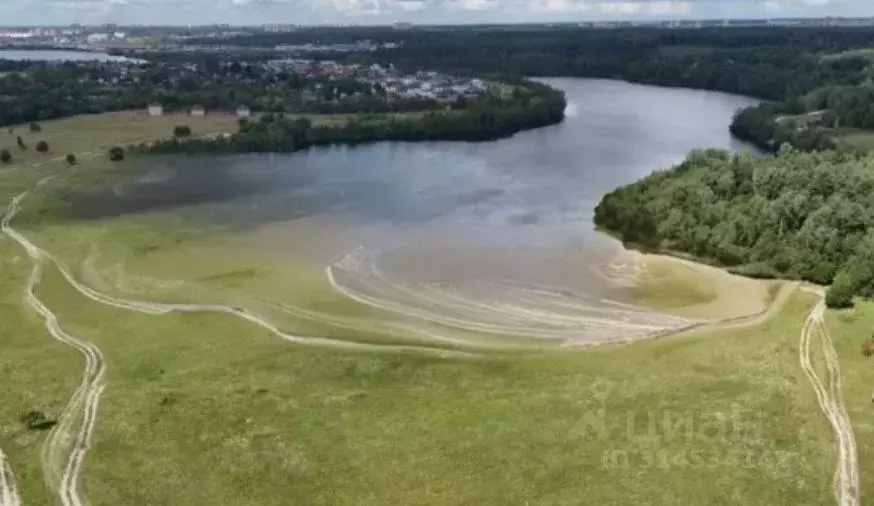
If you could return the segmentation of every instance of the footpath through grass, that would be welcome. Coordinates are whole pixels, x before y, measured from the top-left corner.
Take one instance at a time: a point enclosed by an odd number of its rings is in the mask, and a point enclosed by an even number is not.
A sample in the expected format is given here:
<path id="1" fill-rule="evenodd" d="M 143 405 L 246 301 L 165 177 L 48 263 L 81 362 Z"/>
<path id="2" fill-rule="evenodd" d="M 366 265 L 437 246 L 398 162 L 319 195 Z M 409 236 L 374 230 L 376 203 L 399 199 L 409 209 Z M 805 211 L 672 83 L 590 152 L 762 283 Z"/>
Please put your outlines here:
<path id="1" fill-rule="evenodd" d="M 827 316 L 827 320 L 841 364 L 844 382 L 846 408 L 855 432 L 859 453 L 862 504 L 869 504 L 874 493 L 874 477 L 870 471 L 874 468 L 874 357 L 866 357 L 862 352 L 862 344 L 874 338 L 874 303 L 867 301 L 858 301 L 853 309 L 831 312 Z"/>

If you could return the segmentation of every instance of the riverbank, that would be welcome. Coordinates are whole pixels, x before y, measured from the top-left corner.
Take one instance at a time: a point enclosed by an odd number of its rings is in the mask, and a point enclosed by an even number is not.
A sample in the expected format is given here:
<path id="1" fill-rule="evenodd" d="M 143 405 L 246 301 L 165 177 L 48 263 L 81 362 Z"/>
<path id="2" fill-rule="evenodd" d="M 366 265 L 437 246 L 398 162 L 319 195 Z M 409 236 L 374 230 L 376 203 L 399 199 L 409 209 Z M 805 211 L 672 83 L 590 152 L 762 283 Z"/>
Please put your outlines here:
<path id="1" fill-rule="evenodd" d="M 626 278 L 620 277 L 616 280 L 627 283 L 630 295 L 647 307 L 694 319 L 718 321 L 736 319 L 758 314 L 768 308 L 774 297 L 775 290 L 782 282 L 758 280 L 732 274 L 723 269 L 669 255 L 648 253 L 625 249 L 611 265 L 614 272 L 629 274 Z"/>
<path id="2" fill-rule="evenodd" d="M 655 250 L 674 250 L 730 267 L 735 272 L 755 277 L 782 277 L 829 285 L 827 300 L 830 307 L 849 307 L 855 295 L 870 296 L 874 291 L 874 275 L 870 271 L 874 224 L 864 211 L 872 183 L 869 168 L 874 162 L 871 156 L 852 156 L 835 152 L 803 153 L 789 149 L 769 158 L 739 157 L 716 151 L 695 151 L 681 164 L 606 194 L 596 208 L 595 223 L 618 236 L 623 242 Z"/>

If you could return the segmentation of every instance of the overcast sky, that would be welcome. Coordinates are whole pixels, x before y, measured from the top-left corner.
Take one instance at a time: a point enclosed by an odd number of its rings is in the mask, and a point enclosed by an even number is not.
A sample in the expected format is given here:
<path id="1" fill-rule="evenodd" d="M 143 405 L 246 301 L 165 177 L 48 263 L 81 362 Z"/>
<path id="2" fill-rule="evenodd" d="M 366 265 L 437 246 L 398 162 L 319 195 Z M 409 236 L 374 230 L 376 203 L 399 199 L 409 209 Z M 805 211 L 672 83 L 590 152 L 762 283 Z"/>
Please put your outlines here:
<path id="1" fill-rule="evenodd" d="M 122 24 L 210 24 L 214 23 L 245 24 L 283 23 L 300 24 L 372 24 L 402 21 L 418 23 L 529 22 L 544 21 L 571 21 L 617 19 L 654 19 L 822 16 L 874 16 L 874 0 L 0 0 L 0 25 L 66 24 L 74 23 L 95 24 L 110 22 Z"/>

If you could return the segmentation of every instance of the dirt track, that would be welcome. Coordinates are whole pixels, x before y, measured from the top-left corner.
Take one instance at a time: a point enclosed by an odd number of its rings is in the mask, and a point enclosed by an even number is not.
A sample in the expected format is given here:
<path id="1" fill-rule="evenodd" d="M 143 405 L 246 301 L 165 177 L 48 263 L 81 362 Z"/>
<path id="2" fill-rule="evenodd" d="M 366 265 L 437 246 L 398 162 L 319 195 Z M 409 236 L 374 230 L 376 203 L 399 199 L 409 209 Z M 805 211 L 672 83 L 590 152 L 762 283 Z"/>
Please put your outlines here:
<path id="1" fill-rule="evenodd" d="M 824 320 L 825 306 L 824 300 L 820 300 L 807 316 L 801 331 L 799 353 L 801 366 L 813 387 L 819 406 L 834 430 L 838 448 L 838 460 L 834 480 L 835 496 L 838 506 L 859 506 L 860 500 L 857 448 L 852 426 L 844 406 L 840 371 L 838 359 L 830 334 Z M 813 339 L 819 339 L 822 349 L 823 357 L 828 373 L 826 386 L 812 363 L 811 348 Z M 823 297 L 822 290 L 811 290 Z"/>
<path id="2" fill-rule="evenodd" d="M 56 490 L 64 506 L 81 506 L 83 502 L 78 489 L 78 477 L 93 434 L 101 395 L 105 387 L 105 362 L 99 349 L 90 342 L 67 333 L 61 327 L 56 316 L 36 295 L 35 288 L 41 278 L 43 264 L 47 257 L 44 252 L 28 241 L 10 226 L 11 221 L 20 209 L 20 202 L 27 196 L 26 191 L 13 199 L 0 224 L 0 230 L 24 247 L 32 261 L 33 266 L 25 291 L 25 302 L 44 318 L 47 330 L 53 338 L 79 351 L 86 359 L 86 367 L 80 384 L 44 443 L 41 454 L 41 459 L 46 481 L 52 489 Z M 37 186 L 44 184 L 50 179 L 45 178 Z"/>
<path id="3" fill-rule="evenodd" d="M 17 489 L 14 476 L 4 453 L 0 449 L 0 506 L 21 506 L 22 502 Z"/>

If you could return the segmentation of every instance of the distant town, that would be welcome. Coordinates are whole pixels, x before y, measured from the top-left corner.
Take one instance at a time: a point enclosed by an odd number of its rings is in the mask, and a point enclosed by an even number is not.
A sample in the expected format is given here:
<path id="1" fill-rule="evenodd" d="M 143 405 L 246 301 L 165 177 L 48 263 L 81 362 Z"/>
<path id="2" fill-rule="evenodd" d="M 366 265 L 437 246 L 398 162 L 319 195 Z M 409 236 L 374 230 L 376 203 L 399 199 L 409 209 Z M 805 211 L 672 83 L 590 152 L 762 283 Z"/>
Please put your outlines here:
<path id="1" fill-rule="evenodd" d="M 313 27 L 289 24 L 277 24 L 249 27 L 236 27 L 229 25 L 212 25 L 192 27 L 169 27 L 121 26 L 109 24 L 97 26 L 74 25 L 63 27 L 0 27 L 0 47 L 47 47 L 87 50 L 130 49 L 194 49 L 215 48 L 222 45 L 222 41 L 256 33 L 286 33 L 312 29 Z M 841 17 L 819 18 L 722 19 L 682 20 L 594 21 L 588 22 L 535 24 L 529 25 L 481 25 L 476 28 L 484 30 L 501 30 L 509 28 L 548 28 L 575 27 L 601 29 L 633 27 L 672 28 L 755 27 L 855 27 L 874 26 L 874 17 L 845 18 Z M 299 53 L 331 51 L 336 52 L 352 52 L 371 51 L 381 48 L 391 49 L 393 43 L 377 43 L 369 41 L 361 41 L 353 44 L 325 44 L 311 43 L 296 45 L 277 45 L 272 49 L 294 51 Z M 419 29 L 457 29 L 460 27 L 415 25 L 410 23 L 396 23 L 388 27 L 401 31 Z M 188 44 L 191 39 L 216 41 L 212 45 Z M 327 27 L 340 28 L 345 26 Z"/>

